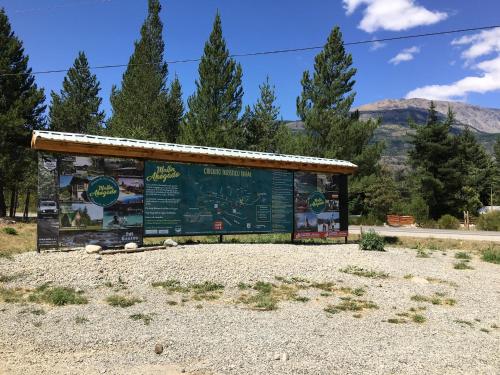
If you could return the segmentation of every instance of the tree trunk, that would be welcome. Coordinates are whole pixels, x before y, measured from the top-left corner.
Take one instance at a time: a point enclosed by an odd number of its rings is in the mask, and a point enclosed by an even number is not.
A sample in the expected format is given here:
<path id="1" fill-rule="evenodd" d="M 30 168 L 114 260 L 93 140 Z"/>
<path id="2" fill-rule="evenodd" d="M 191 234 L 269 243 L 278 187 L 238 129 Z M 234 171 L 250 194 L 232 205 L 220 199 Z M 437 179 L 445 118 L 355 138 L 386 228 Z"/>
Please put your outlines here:
<path id="1" fill-rule="evenodd" d="M 0 217 L 5 217 L 6 215 L 6 206 L 5 201 L 4 190 L 3 179 L 1 173 L 0 174 Z"/>
<path id="2" fill-rule="evenodd" d="M 16 189 L 17 191 L 16 187 L 11 188 L 10 205 L 9 210 L 10 208 L 9 216 L 13 218 L 15 217 L 16 211 L 16 196 L 17 194 Z"/>
<path id="3" fill-rule="evenodd" d="M 24 221 L 28 221 L 29 217 L 29 212 L 30 194 L 30 190 L 27 190 L 25 199 L 25 203 L 23 215 L 23 219 Z"/>

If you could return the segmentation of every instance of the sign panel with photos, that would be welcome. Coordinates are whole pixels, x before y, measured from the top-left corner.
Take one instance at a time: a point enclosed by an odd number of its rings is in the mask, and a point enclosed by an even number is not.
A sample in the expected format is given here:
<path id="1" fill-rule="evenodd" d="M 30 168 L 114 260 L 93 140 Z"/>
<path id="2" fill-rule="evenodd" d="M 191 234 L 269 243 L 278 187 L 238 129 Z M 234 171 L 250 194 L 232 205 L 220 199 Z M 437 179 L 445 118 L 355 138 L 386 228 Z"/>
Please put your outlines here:
<path id="1" fill-rule="evenodd" d="M 347 176 L 343 175 L 306 172 L 294 172 L 294 238 L 308 238 L 345 237 L 348 235 L 347 229 Z"/>
<path id="2" fill-rule="evenodd" d="M 57 155 L 40 154 L 39 171 L 39 205 L 38 209 L 39 247 L 77 247 L 89 244 L 96 244 L 106 247 L 118 246 L 130 242 L 142 243 L 143 233 L 143 162 L 133 159 L 108 158 L 89 156 Z"/>

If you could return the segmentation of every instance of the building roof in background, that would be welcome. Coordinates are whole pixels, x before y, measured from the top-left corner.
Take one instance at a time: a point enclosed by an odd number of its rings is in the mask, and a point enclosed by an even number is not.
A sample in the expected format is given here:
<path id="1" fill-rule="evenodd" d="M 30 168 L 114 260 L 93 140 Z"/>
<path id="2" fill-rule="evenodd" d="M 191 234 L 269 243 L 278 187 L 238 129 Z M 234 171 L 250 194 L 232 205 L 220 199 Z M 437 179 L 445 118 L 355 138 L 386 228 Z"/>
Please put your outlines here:
<path id="1" fill-rule="evenodd" d="M 230 149 L 176 144 L 121 138 L 47 131 L 33 131 L 31 146 L 35 149 L 51 152 L 136 158 L 154 160 L 163 160 L 181 162 L 216 164 L 249 167 L 295 170 L 351 174 L 357 169 L 356 165 L 348 161 L 293 155 L 289 155 Z"/>

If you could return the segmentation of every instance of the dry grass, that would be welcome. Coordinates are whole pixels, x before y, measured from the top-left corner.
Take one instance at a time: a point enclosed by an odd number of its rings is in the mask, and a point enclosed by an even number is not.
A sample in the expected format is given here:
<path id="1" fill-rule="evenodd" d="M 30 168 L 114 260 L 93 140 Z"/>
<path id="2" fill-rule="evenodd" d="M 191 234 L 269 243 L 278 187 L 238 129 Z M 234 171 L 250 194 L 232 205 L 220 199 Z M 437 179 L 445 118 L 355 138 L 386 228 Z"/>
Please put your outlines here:
<path id="1" fill-rule="evenodd" d="M 36 249 L 36 224 L 32 223 L 18 223 L 14 224 L 0 224 L 0 257 L 8 258 L 14 254 L 28 251 L 32 251 Z M 3 228 L 12 227 L 17 231 L 18 235 L 10 235 L 4 232 Z"/>

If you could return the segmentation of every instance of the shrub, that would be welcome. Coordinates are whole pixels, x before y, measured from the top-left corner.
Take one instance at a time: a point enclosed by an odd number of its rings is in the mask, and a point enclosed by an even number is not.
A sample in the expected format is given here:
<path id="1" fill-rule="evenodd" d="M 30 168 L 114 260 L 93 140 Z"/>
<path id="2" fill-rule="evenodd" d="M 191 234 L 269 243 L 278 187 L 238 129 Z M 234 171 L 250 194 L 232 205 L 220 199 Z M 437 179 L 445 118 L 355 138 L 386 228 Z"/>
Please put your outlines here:
<path id="1" fill-rule="evenodd" d="M 458 219 L 451 215 L 445 214 L 438 221 L 438 227 L 441 229 L 459 229 L 460 227 L 460 222 Z"/>
<path id="2" fill-rule="evenodd" d="M 438 224 L 435 220 L 431 219 L 426 219 L 419 222 L 418 222 L 420 227 L 425 228 L 433 229 L 438 228 Z"/>
<path id="3" fill-rule="evenodd" d="M 500 250 L 499 248 L 495 248 L 490 246 L 490 247 L 483 251 L 481 259 L 487 262 L 495 263 L 496 264 L 500 264 Z"/>
<path id="4" fill-rule="evenodd" d="M 75 289 L 67 287 L 60 287 L 56 286 L 52 287 L 47 283 L 46 283 L 36 289 L 34 293 L 29 296 L 29 301 L 34 302 L 45 302 L 57 306 L 62 306 L 72 304 L 87 304 L 88 300 L 82 296 L 82 293 L 76 292 Z"/>
<path id="5" fill-rule="evenodd" d="M 18 235 L 18 233 L 16 229 L 11 227 L 6 227 L 3 229 L 4 233 L 5 233 L 9 235 Z"/>
<path id="6" fill-rule="evenodd" d="M 129 307 L 137 303 L 142 302 L 140 299 L 132 297 L 130 298 L 124 296 L 116 295 L 112 295 L 108 297 L 107 296 L 106 302 L 107 300 L 108 304 L 114 307 L 123 307 L 121 308 Z"/>
<path id="7" fill-rule="evenodd" d="M 500 211 L 493 211 L 480 215 L 477 224 L 478 229 L 482 230 L 491 231 L 499 231 L 500 229 Z"/>
<path id="8" fill-rule="evenodd" d="M 384 251 L 384 241 L 383 237 L 378 234 L 374 231 L 370 230 L 370 231 L 362 233 L 360 239 L 359 246 L 361 250 L 376 251 Z"/>

